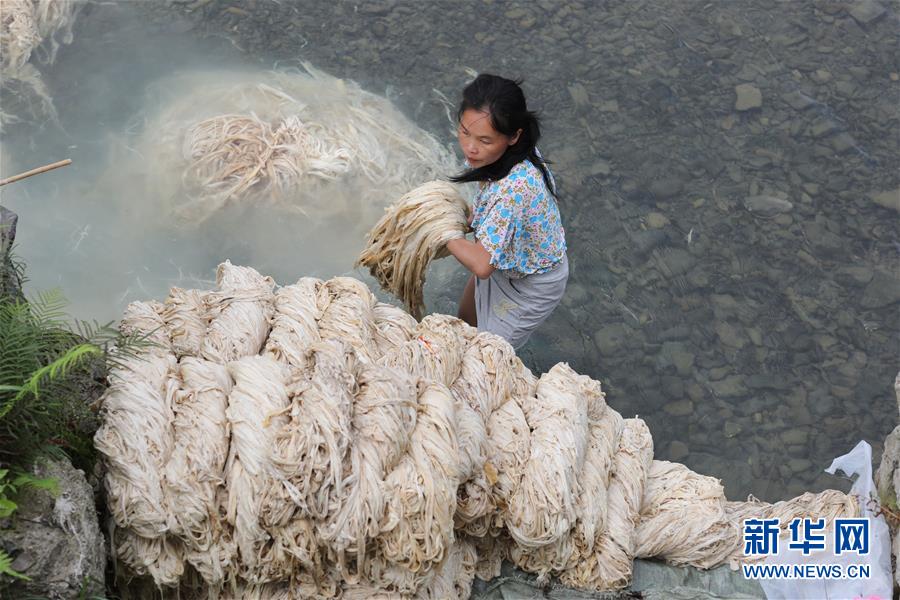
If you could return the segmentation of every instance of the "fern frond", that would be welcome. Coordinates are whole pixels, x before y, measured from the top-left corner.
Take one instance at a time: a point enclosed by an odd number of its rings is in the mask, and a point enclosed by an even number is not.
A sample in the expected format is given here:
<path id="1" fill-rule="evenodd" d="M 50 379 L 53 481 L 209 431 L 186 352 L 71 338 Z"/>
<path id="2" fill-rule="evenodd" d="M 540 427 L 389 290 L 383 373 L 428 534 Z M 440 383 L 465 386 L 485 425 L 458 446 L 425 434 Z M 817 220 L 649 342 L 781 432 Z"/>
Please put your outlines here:
<path id="1" fill-rule="evenodd" d="M 86 343 L 77 345 L 49 364 L 40 368 L 31 375 L 14 398 L 12 404 L 22 399 L 25 395 L 29 394 L 39 397 L 40 393 L 40 384 L 46 379 L 52 380 L 65 377 L 72 368 L 83 362 L 86 357 L 102 355 L 102 351 L 95 345 Z M 0 417 L 4 416 L 12 405 L 4 405 L 0 410 Z"/>
<path id="2" fill-rule="evenodd" d="M 12 569 L 13 560 L 4 550 L 0 549 L 0 574 L 6 575 L 27 581 L 31 581 L 29 577 Z"/>
<path id="3" fill-rule="evenodd" d="M 21 473 L 13 479 L 12 484 L 18 490 L 28 487 L 44 490 L 48 492 L 55 497 L 59 496 L 60 491 L 59 486 L 59 482 L 54 478 L 39 478 L 28 473 Z"/>
<path id="4" fill-rule="evenodd" d="M 36 321 L 48 327 L 60 327 L 64 325 L 66 316 L 65 309 L 67 303 L 65 298 L 59 288 L 54 288 L 50 290 L 39 291 L 30 299 L 28 303 Z"/>

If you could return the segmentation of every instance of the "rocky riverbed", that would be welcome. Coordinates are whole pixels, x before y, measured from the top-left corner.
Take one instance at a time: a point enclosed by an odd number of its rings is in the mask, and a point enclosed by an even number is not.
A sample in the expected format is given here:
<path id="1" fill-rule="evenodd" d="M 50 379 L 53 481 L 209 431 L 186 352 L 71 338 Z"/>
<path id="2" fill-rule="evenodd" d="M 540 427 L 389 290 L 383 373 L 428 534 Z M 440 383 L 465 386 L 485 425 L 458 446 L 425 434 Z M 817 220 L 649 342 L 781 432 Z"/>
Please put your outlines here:
<path id="1" fill-rule="evenodd" d="M 731 498 L 751 493 L 772 500 L 841 483 L 821 473 L 831 460 L 865 437 L 877 447 L 896 422 L 890 383 L 898 363 L 900 156 L 898 142 L 899 61 L 896 6 L 868 0 L 861 2 L 610 2 L 341 2 L 318 3 L 194 1 L 147 7 L 156 26 L 189 29 L 195 35 L 224 35 L 261 63 L 302 59 L 375 90 L 390 89 L 396 102 L 428 130 L 449 136 L 445 108 L 435 90 L 455 102 L 470 69 L 524 78 L 529 101 L 544 113 L 545 150 L 560 180 L 573 276 L 563 305 L 523 352 L 537 369 L 562 360 L 604 381 L 610 402 L 624 413 L 637 413 L 648 421 L 657 443 L 656 455 L 723 478 Z M 457 289 L 431 293 L 438 310 L 454 311 Z"/>
<path id="2" fill-rule="evenodd" d="M 900 84 L 897 5 L 887 2 L 781 2 L 774 0 L 653 2 L 649 0 L 494 2 L 179 0 L 127 4 L 141 15 L 148 34 L 222 40 L 243 59 L 267 67 L 304 61 L 388 96 L 424 129 L 453 142 L 449 114 L 472 70 L 523 78 L 530 103 L 544 114 L 545 138 L 541 146 L 559 180 L 573 275 L 563 304 L 522 352 L 528 363 L 541 371 L 560 360 L 603 381 L 610 404 L 624 414 L 644 417 L 654 434 L 656 458 L 680 461 L 699 472 L 721 477 L 731 499 L 753 494 L 771 501 L 844 483 L 821 473 L 831 460 L 865 438 L 880 452 L 881 441 L 897 422 L 891 386 L 898 364 L 898 303 L 900 299 L 900 155 L 898 151 Z M 430 308 L 453 313 L 466 275 L 460 270 L 453 285 L 427 291 Z M 80 15 L 75 38 L 95 32 L 107 6 L 91 5 Z"/>

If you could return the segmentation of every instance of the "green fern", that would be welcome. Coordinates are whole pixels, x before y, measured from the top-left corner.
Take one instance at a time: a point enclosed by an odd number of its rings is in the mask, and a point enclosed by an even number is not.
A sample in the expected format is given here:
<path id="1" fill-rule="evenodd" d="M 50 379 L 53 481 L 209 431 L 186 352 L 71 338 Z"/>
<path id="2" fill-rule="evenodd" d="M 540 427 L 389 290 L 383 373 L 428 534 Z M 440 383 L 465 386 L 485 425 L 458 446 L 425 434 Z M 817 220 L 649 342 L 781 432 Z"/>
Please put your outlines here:
<path id="1" fill-rule="evenodd" d="M 13 560 L 4 550 L 0 549 L 0 575 L 5 575 L 28 581 L 30 581 L 29 577 L 12 569 Z"/>
<path id="2" fill-rule="evenodd" d="M 102 390 L 108 366 L 118 364 L 149 344 L 145 337 L 121 334 L 110 324 L 80 321 L 70 323 L 65 311 L 66 301 L 59 289 L 36 293 L 28 302 L 9 296 L 0 296 L 0 464 L 24 467 L 37 455 L 66 453 L 77 467 L 90 471 L 95 453 L 91 439 L 98 424 L 97 417 L 88 404 L 88 397 Z"/>
<path id="3" fill-rule="evenodd" d="M 14 404 L 30 394 L 36 398 L 40 396 L 41 384 L 46 381 L 64 377 L 89 356 L 102 356 L 102 350 L 93 344 L 79 344 L 49 364 L 36 370 L 20 388 L 15 397 L 9 402 L 0 408 L 0 417 L 4 417 Z"/>

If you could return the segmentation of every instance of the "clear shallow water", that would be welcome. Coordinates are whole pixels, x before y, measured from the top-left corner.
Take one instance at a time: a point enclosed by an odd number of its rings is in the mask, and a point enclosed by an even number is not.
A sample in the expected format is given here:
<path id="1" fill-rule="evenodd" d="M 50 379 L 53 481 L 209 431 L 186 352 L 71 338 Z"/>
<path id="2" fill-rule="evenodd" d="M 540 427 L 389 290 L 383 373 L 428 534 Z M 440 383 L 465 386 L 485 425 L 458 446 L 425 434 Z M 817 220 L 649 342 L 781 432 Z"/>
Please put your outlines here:
<path id="1" fill-rule="evenodd" d="M 899 187 L 897 16 L 889 11 L 867 24 L 838 5 L 770 2 L 608 2 L 601 9 L 588 2 L 329 2 L 213 2 L 97 4 L 79 16 L 73 46 L 64 48 L 48 77 L 68 136 L 51 129 L 15 140 L 15 162 L 4 139 L 3 174 L 58 156 L 49 150 L 69 150 L 76 163 L 69 171 L 3 190 L 2 202 L 21 214 L 20 248 L 36 288 L 62 284 L 78 316 L 102 319 L 118 310 L 122 288 L 103 289 L 102 270 L 135 271 L 131 299 L 162 296 L 169 284 L 206 285 L 221 258 L 251 263 L 286 284 L 302 274 L 328 276 L 344 272 L 319 240 L 279 235 L 283 250 L 260 256 L 238 239 L 215 239 L 201 247 L 187 239 L 121 231 L 96 195 L 93 164 L 105 164 L 105 138 L 94 135 L 98 128 L 126 128 L 141 86 L 179 66 L 216 63 L 265 66 L 302 60 L 389 97 L 421 127 L 452 142 L 444 96 L 455 102 L 472 69 L 523 78 L 529 102 L 544 115 L 543 153 L 555 163 L 573 275 L 563 304 L 521 353 L 539 371 L 561 360 L 603 382 L 609 403 L 625 415 L 640 414 L 654 432 L 656 458 L 681 461 L 697 471 L 723 478 L 729 498 L 754 494 L 768 501 L 844 483 L 821 474 L 831 459 L 865 438 L 877 448 L 898 419 L 891 386 L 898 361 L 898 214 L 870 197 Z M 430 308 L 453 313 L 466 273 L 444 264 L 427 289 Z M 45 197 L 78 204 L 79 218 L 40 206 Z M 755 108 L 737 111 L 738 89 L 747 99 Z"/>

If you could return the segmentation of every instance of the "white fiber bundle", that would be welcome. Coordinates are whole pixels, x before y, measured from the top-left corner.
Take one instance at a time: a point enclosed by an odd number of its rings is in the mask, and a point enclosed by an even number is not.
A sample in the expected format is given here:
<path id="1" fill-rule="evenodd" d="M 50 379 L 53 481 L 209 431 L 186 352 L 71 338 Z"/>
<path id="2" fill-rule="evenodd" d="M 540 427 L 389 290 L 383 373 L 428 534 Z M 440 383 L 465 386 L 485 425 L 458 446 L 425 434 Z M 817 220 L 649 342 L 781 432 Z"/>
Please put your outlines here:
<path id="1" fill-rule="evenodd" d="M 475 575 L 475 568 L 478 558 L 474 544 L 470 541 L 465 539 L 459 539 L 451 547 L 444 561 L 435 569 L 435 575 L 428 584 L 419 589 L 415 596 L 416 600 L 469 600 L 472 585 Z"/>
<path id="2" fill-rule="evenodd" d="M 128 566 L 135 574 L 151 576 L 157 585 L 174 587 L 178 585 L 184 571 L 183 548 L 181 543 L 177 539 L 164 536 L 149 538 L 142 537 L 130 529 L 116 529 L 113 533 L 112 546 L 117 557 Z"/>
<path id="3" fill-rule="evenodd" d="M 423 343 L 427 351 L 423 355 L 426 370 L 419 374 L 433 381 L 437 381 L 449 387 L 458 377 L 460 373 L 462 358 L 469 340 L 474 336 L 476 330 L 458 318 L 447 315 L 434 314 L 426 316 L 416 327 L 415 335 L 419 341 Z"/>
<path id="4" fill-rule="evenodd" d="M 514 363 L 512 386 L 510 395 L 514 397 L 521 398 L 533 397 L 536 393 L 538 380 L 524 364 L 522 361 L 517 359 Z"/>
<path id="5" fill-rule="evenodd" d="M 109 374 L 110 386 L 100 400 L 103 422 L 94 437 L 95 448 L 104 456 L 108 469 L 105 478 L 109 499 L 110 511 L 118 526 L 128 528 L 137 534 L 150 539 L 162 535 L 168 530 L 170 520 L 162 483 L 162 471 L 172 450 L 174 415 L 172 411 L 173 396 L 178 387 L 175 370 L 176 358 L 170 353 L 168 341 L 159 312 L 163 306 L 158 303 L 133 302 L 126 309 L 120 328 L 121 332 L 145 337 L 152 345 L 140 356 L 122 356 Z"/>
<path id="6" fill-rule="evenodd" d="M 367 267 L 382 287 L 402 301 L 415 318 L 421 318 L 424 311 L 423 290 L 427 266 L 433 259 L 447 256 L 445 246 L 450 239 L 463 238 L 468 229 L 467 220 L 469 208 L 453 184 L 442 181 L 430 181 L 408 192 L 386 210 L 385 214 L 369 233 L 366 248 L 357 259 L 357 265 Z"/>
<path id="7" fill-rule="evenodd" d="M 380 532 L 385 506 L 384 492 L 382 484 L 389 472 L 393 470 L 408 448 L 411 434 L 416 424 L 416 388 L 412 380 L 404 373 L 374 364 L 361 364 L 355 380 L 358 389 L 353 408 L 351 435 L 353 442 L 349 455 L 350 471 L 344 475 L 347 485 L 342 505 L 320 530 L 320 539 L 339 553 L 344 552 L 355 554 L 356 570 L 365 571 L 367 541 L 375 538 Z"/>
<path id="8" fill-rule="evenodd" d="M 704 569 L 721 564 L 735 551 L 735 541 L 739 539 L 739 525 L 728 517 L 725 509 L 726 501 L 723 488 L 718 479 L 697 474 L 681 464 L 654 460 L 651 465 L 643 500 L 640 521 L 635 531 L 635 556 L 644 558 L 659 557 L 674 565 L 690 565 Z"/>
<path id="9" fill-rule="evenodd" d="M 165 212 L 196 225 L 231 206 L 265 205 L 321 222 L 330 217 L 376 218 L 388 200 L 439 175 L 457 170 L 452 153 L 408 119 L 386 99 L 364 91 L 356 83 L 332 77 L 304 63 L 302 71 L 216 70 L 189 71 L 163 80 L 152 87 L 146 104 L 156 108 L 147 115 L 141 137 L 130 145 L 140 153 L 142 164 L 131 167 L 153 181 Z"/>
<path id="10" fill-rule="evenodd" d="M 261 560 L 262 547 L 271 538 L 261 525 L 260 499 L 269 487 L 280 485 L 275 481 L 275 470 L 272 465 L 271 451 L 276 435 L 289 419 L 284 414 L 289 405 L 285 384 L 284 366 L 267 356 L 248 356 L 228 364 L 227 369 L 235 383 L 229 396 L 226 413 L 231 429 L 231 445 L 226 469 L 227 479 L 226 519 L 234 529 L 234 540 L 240 555 L 242 576 L 247 579 L 254 574 Z"/>
<path id="11" fill-rule="evenodd" d="M 509 515 L 506 524 L 512 537 L 521 548 L 536 548 L 552 544 L 564 538 L 575 523 L 577 500 L 579 490 L 578 477 L 582 470 L 588 439 L 588 402 L 581 392 L 576 373 L 564 363 L 559 363 L 539 379 L 536 397 L 525 399 L 521 407 L 532 430 L 529 459 L 518 487 L 510 500 Z"/>
<path id="12" fill-rule="evenodd" d="M 592 419 L 590 423 L 589 443 L 580 481 L 581 485 L 581 492 L 578 499 L 578 520 L 572 534 L 574 545 L 574 553 L 570 560 L 570 566 L 587 557 L 594 551 L 596 541 L 606 529 L 608 502 L 608 492 L 615 454 L 618 449 L 624 422 L 620 414 L 607 406 L 599 419 Z"/>
<path id="13" fill-rule="evenodd" d="M 35 117 L 56 117 L 56 112 L 40 72 L 36 69 L 32 57 L 42 64 L 50 64 L 54 62 L 60 43 L 69 44 L 73 41 L 72 27 L 81 3 L 70 0 L 4 0 L 0 12 L 0 84 L 5 92 L 22 95 L 15 99 L 16 103 L 33 112 Z M 8 113 L 0 109 L 0 131 L 4 123 L 20 120 L 23 115 Z M 38 102 L 31 102 L 32 96 Z"/>
<path id="14" fill-rule="evenodd" d="M 162 316 L 165 307 L 157 301 L 142 302 L 137 301 L 129 304 L 125 310 L 119 328 L 123 334 L 139 336 L 151 344 L 150 352 L 155 354 L 168 353 L 171 349 L 171 344 L 166 331 L 165 323 Z"/>
<path id="15" fill-rule="evenodd" d="M 503 509 L 496 514 L 497 527 L 502 527 L 506 520 L 506 511 L 519 484 L 531 454 L 531 430 L 520 404 L 524 399 L 512 398 L 491 414 L 487 426 L 487 461 L 484 469 L 489 482 L 493 484 L 492 492 L 495 506 Z"/>
<path id="16" fill-rule="evenodd" d="M 182 387 L 174 396 L 174 449 L 165 469 L 165 489 L 170 505 L 178 509 L 173 511 L 172 533 L 184 542 L 186 557 L 209 585 L 219 585 L 224 580 L 233 549 L 220 539 L 223 523 L 218 510 L 218 493 L 224 492 L 225 478 L 224 467 L 228 457 L 229 443 L 228 419 L 226 415 L 227 400 L 232 388 L 232 381 L 225 366 L 192 357 L 185 357 L 179 365 Z"/>
<path id="17" fill-rule="evenodd" d="M 223 364 L 245 357 L 258 354 L 262 348 L 269 332 L 270 322 L 274 309 L 272 305 L 274 282 L 271 277 L 264 277 L 252 268 L 232 265 L 228 260 L 217 267 L 217 291 L 210 295 L 210 311 L 212 318 L 200 353 L 203 358 Z"/>
<path id="18" fill-rule="evenodd" d="M 559 579 L 563 584 L 583 589 L 604 590 L 619 589 L 628 585 L 632 574 L 634 550 L 634 528 L 638 522 L 645 484 L 652 460 L 653 446 L 651 434 L 643 420 L 635 418 L 624 420 L 624 426 L 614 460 L 613 475 L 608 491 L 607 527 L 595 544 L 593 553 L 562 573 Z"/>
<path id="19" fill-rule="evenodd" d="M 217 590 L 214 597 L 218 600 L 294 600 L 295 596 L 292 592 L 290 583 L 283 582 L 275 583 L 252 583 L 241 582 L 227 586 L 220 591 Z"/>
<path id="20" fill-rule="evenodd" d="M 475 530 L 483 535 L 487 533 L 487 523 L 482 518 L 489 514 L 493 508 L 490 495 L 490 485 L 484 473 L 486 458 L 487 433 L 485 420 L 466 402 L 454 395 L 455 400 L 461 483 L 457 493 L 457 509 L 455 515 L 457 527 L 462 528 L 467 524 L 481 521 Z"/>
<path id="21" fill-rule="evenodd" d="M 190 188 L 197 189 L 207 198 L 206 210 L 214 210 L 233 198 L 240 199 L 250 190 L 272 197 L 280 196 L 296 186 L 307 176 L 333 181 L 350 169 L 351 154 L 349 149 L 340 146 L 320 124 L 306 122 L 296 114 L 266 122 L 251 111 L 250 115 L 228 114 L 208 118 L 190 127 L 185 134 L 183 156 L 188 161 L 185 176 Z M 269 86 L 259 86 L 259 92 L 291 101 L 290 97 Z"/>
<path id="22" fill-rule="evenodd" d="M 203 343 L 209 322 L 207 304 L 209 293 L 196 290 L 186 290 L 173 286 L 165 302 L 165 306 L 161 316 L 165 324 L 165 328 L 176 356 L 197 356 Z"/>
<path id="23" fill-rule="evenodd" d="M 412 433 L 408 452 L 384 481 L 387 508 L 383 532 L 379 538 L 380 550 L 385 559 L 398 568 L 423 577 L 444 559 L 454 541 L 453 518 L 456 491 L 460 477 L 454 400 L 449 390 L 441 384 L 421 384 L 418 400 L 418 415 L 415 428 Z M 416 588 L 397 591 L 414 592 Z"/>
<path id="24" fill-rule="evenodd" d="M 475 334 L 473 329 L 458 318 L 445 315 L 429 315 L 416 325 L 410 341 L 393 346 L 378 360 L 380 364 L 393 367 L 428 381 L 436 381 L 449 386 L 457 379 L 461 368 L 462 356 L 469 339 Z"/>
<path id="25" fill-rule="evenodd" d="M 345 462 L 349 467 L 349 449 L 351 444 L 354 388 L 358 360 L 351 346 L 334 341 L 323 341 L 312 346 L 307 357 L 307 376 L 293 382 L 291 388 L 290 424 L 274 440 L 273 459 L 295 504 L 301 509 L 301 515 L 309 517 L 317 522 L 337 513 L 344 498 Z"/>
<path id="26" fill-rule="evenodd" d="M 299 592 L 300 597 L 320 597 L 330 598 L 338 583 L 334 569 L 330 568 L 319 549 L 313 521 L 292 512 L 290 518 L 278 526 L 268 528 L 273 541 L 266 549 L 266 557 L 270 564 L 278 568 L 280 575 L 272 569 L 272 578 L 292 580 L 292 589 Z M 282 495 L 282 501 L 289 504 L 291 500 L 284 500 Z"/>
<path id="27" fill-rule="evenodd" d="M 452 386 L 455 395 L 463 399 L 486 420 L 509 397 L 512 389 L 514 376 L 523 366 L 510 345 L 500 337 L 488 332 L 478 332 L 471 340 L 463 355 L 460 373 Z"/>
<path id="28" fill-rule="evenodd" d="M 265 352 L 272 355 L 275 359 L 297 368 L 303 368 L 305 365 L 303 361 L 307 348 L 320 339 L 317 322 L 321 315 L 317 303 L 318 294 L 323 282 L 317 278 L 303 277 L 295 284 L 281 288 L 274 293 L 274 315 L 271 329 L 265 347 Z"/>
<path id="29" fill-rule="evenodd" d="M 218 271 L 218 290 L 212 293 L 173 289 L 166 306 L 153 302 L 130 304 L 120 327 L 153 342 L 136 356 L 118 356 L 102 406 L 103 423 L 94 439 L 107 467 L 106 484 L 117 558 L 129 571 L 194 597 L 303 598 L 463 598 L 469 595 L 473 576 L 496 577 L 505 558 L 544 580 L 556 575 L 565 586 L 604 592 L 628 585 L 635 555 L 706 568 L 743 561 L 741 521 L 746 518 L 781 518 L 784 536 L 792 518 L 857 516 L 856 499 L 833 490 L 774 504 L 725 501 L 720 483 L 672 462 L 652 461 L 652 437 L 641 419 L 625 420 L 607 405 L 600 383 L 560 363 L 537 380 L 506 342 L 447 315 L 430 315 L 419 322 L 395 307 L 378 302 L 361 282 L 345 277 L 324 282 L 307 277 L 273 294 L 274 282 L 254 271 L 224 263 Z"/>
<path id="30" fill-rule="evenodd" d="M 493 334 L 483 332 L 471 337 L 463 355 L 459 374 L 451 388 L 457 401 L 457 417 L 459 425 L 459 442 L 462 456 L 464 480 L 457 493 L 457 510 L 455 516 L 457 528 L 479 537 L 488 534 L 492 521 L 491 514 L 495 509 L 491 489 L 496 474 L 492 465 L 485 469 L 488 450 L 487 422 L 491 414 L 507 396 L 511 385 L 511 377 L 515 362 L 509 358 L 514 355 L 509 344 Z M 509 354 L 503 355 L 502 345 L 509 349 Z"/>
<path id="31" fill-rule="evenodd" d="M 320 337 L 324 340 L 333 340 L 351 345 L 359 357 L 367 361 L 374 361 L 377 354 L 374 344 L 375 319 L 374 310 L 376 299 L 366 285 L 357 279 L 346 277 L 336 277 L 324 283 L 319 290 L 317 304 L 322 314 L 318 323 Z"/>
<path id="32" fill-rule="evenodd" d="M 410 314 L 400 308 L 387 303 L 377 302 L 373 311 L 375 318 L 374 340 L 380 357 L 395 349 L 399 346 L 411 340 L 415 335 L 415 331 L 418 323 Z"/>
<path id="33" fill-rule="evenodd" d="M 528 407 L 540 402 L 540 394 L 552 394 L 554 389 L 559 393 L 575 395 L 578 405 L 583 407 L 586 413 L 588 438 L 580 458 L 576 458 L 576 469 L 580 469 L 573 482 L 574 513 L 566 516 L 571 528 L 567 535 L 560 536 L 549 543 L 531 547 L 520 544 L 512 548 L 510 554 L 513 561 L 523 569 L 539 574 L 539 580 L 546 580 L 552 572 L 559 572 L 572 562 L 580 546 L 587 545 L 586 530 L 594 531 L 598 516 L 605 512 L 605 489 L 601 492 L 597 489 L 604 475 L 594 472 L 585 477 L 585 470 L 604 467 L 602 464 L 590 465 L 586 462 L 591 456 L 591 425 L 604 415 L 606 407 L 600 384 L 586 376 L 579 375 L 564 365 L 557 365 L 560 369 L 559 373 L 563 378 L 548 386 L 544 378 L 538 383 L 538 398 L 525 403 Z M 604 508 L 599 508 L 596 503 L 599 499 L 603 501 Z M 534 451 L 534 430 L 531 444 Z M 604 440 L 598 440 L 602 449 Z M 530 424 L 532 418 L 526 411 Z M 559 498 L 567 498 L 564 492 Z"/>

